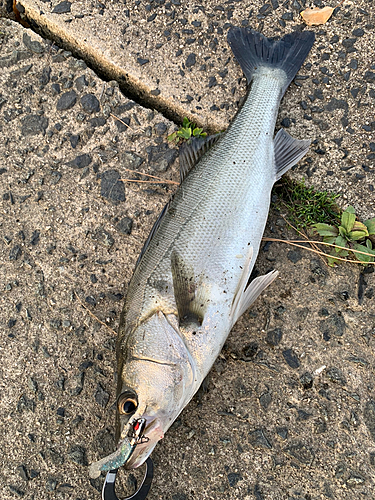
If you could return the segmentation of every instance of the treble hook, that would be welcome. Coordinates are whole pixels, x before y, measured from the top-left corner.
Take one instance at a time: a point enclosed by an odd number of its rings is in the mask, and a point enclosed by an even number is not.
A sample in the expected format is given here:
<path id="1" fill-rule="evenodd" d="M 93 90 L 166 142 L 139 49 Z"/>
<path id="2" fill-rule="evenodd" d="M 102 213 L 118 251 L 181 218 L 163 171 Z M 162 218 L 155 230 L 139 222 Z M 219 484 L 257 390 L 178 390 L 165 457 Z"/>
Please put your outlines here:
<path id="1" fill-rule="evenodd" d="M 145 500 L 147 496 L 150 489 L 153 477 L 153 462 L 149 456 L 146 461 L 146 470 L 144 478 L 140 488 L 131 496 L 123 500 Z M 118 469 L 115 469 L 108 472 L 103 486 L 102 495 L 102 500 L 119 500 L 115 492 L 115 482 Z"/>

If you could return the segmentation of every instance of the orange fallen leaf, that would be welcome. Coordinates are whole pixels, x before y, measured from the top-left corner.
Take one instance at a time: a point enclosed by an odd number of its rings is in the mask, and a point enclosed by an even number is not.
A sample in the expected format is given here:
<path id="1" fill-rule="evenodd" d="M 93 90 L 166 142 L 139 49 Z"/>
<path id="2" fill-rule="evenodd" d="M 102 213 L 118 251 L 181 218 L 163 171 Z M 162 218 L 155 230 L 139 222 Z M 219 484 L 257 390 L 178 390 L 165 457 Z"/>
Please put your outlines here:
<path id="1" fill-rule="evenodd" d="M 329 6 L 321 8 L 317 7 L 312 8 L 308 8 L 301 12 L 301 15 L 305 23 L 309 26 L 316 25 L 325 24 L 331 16 L 335 8 L 336 7 L 327 7 Z"/>

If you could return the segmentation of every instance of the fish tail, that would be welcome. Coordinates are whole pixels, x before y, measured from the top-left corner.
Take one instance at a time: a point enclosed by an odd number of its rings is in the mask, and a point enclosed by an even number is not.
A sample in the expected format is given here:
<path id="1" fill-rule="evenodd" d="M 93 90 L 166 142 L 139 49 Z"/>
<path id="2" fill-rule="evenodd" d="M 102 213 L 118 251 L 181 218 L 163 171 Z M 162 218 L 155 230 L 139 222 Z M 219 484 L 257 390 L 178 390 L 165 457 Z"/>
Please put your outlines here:
<path id="1" fill-rule="evenodd" d="M 270 39 L 255 31 L 246 28 L 232 27 L 228 33 L 228 42 L 248 81 L 250 83 L 259 68 L 264 67 L 269 67 L 282 69 L 286 74 L 287 78 L 282 87 L 282 96 L 286 90 L 305 60 L 315 40 L 315 34 L 309 31 L 295 32 L 286 35 L 278 41 Z"/>

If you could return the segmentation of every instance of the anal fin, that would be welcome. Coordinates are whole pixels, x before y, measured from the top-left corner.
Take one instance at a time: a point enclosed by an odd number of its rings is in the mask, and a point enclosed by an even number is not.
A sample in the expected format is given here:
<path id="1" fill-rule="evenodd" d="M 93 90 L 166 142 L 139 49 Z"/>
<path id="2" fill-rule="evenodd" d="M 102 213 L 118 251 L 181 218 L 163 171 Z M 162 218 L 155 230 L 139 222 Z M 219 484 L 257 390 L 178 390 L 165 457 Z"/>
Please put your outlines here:
<path id="1" fill-rule="evenodd" d="M 308 151 L 311 140 L 299 140 L 292 137 L 283 129 L 280 129 L 277 133 L 274 139 L 274 148 L 276 171 L 276 180 L 278 180 L 286 171 L 297 163 Z"/>
<path id="2" fill-rule="evenodd" d="M 250 247 L 244 268 L 242 276 L 239 283 L 234 297 L 230 314 L 231 320 L 231 329 L 241 316 L 259 296 L 265 288 L 267 288 L 274 280 L 278 275 L 278 271 L 272 271 L 265 275 L 256 278 L 246 287 L 251 271 L 251 265 L 253 254 L 253 249 Z"/>

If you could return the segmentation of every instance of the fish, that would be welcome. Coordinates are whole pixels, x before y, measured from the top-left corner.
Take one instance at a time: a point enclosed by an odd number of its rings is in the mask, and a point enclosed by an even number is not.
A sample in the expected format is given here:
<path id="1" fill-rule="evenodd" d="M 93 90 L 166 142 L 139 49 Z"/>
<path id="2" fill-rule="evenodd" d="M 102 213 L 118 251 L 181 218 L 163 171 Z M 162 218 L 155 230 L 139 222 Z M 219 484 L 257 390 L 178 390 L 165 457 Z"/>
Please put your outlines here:
<path id="1" fill-rule="evenodd" d="M 227 40 L 250 85 L 250 89 L 242 107 L 224 133 L 194 140 L 180 152 L 181 183 L 173 198 L 162 211 L 151 232 L 141 253 L 130 281 L 120 322 L 117 341 L 117 367 L 118 371 L 116 429 L 117 448 L 115 452 L 90 466 L 90 475 L 95 478 L 102 472 L 124 465 L 126 469 L 137 468 L 145 462 L 158 442 L 196 393 L 220 352 L 233 326 L 260 294 L 278 276 L 275 270 L 249 281 L 260 246 L 268 215 L 272 185 L 307 153 L 311 140 L 297 140 L 281 129 L 273 136 L 280 102 L 286 90 L 305 60 L 314 42 L 315 36 L 311 31 L 293 32 L 278 40 L 270 39 L 248 28 L 231 27 Z M 135 435 L 141 420 L 143 431 Z"/>

